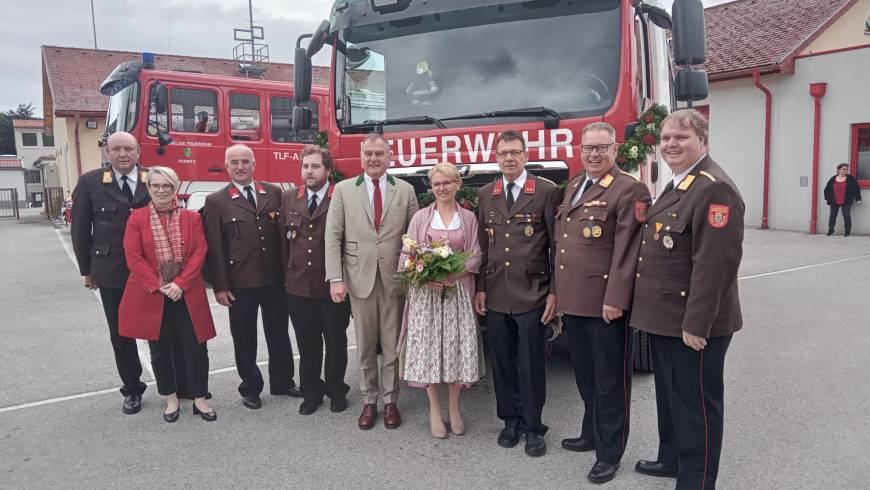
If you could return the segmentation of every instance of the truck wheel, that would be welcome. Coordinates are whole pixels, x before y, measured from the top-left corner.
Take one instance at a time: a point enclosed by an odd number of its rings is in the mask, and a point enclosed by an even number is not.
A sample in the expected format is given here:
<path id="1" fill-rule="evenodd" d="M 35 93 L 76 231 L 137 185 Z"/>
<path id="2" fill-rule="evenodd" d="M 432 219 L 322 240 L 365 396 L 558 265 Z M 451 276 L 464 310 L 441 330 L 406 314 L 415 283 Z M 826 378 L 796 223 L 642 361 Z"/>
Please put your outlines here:
<path id="1" fill-rule="evenodd" d="M 648 333 L 639 331 L 636 331 L 633 336 L 632 340 L 633 354 L 633 366 L 635 371 L 653 373 L 653 355 L 651 347 L 651 342 Z"/>

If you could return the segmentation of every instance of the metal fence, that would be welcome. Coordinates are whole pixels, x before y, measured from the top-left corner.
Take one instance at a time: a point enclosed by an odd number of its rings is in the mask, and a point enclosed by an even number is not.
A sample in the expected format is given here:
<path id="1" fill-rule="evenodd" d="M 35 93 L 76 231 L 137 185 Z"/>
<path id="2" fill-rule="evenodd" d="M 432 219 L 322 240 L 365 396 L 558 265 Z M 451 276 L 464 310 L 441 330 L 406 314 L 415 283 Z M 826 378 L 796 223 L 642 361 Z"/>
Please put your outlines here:
<path id="1" fill-rule="evenodd" d="M 46 213 L 46 215 L 49 219 L 62 216 L 63 212 L 63 187 L 46 187 L 44 190 L 44 202 Z"/>
<path id="2" fill-rule="evenodd" d="M 0 188 L 0 218 L 19 218 L 19 209 L 18 192 L 16 188 Z"/>

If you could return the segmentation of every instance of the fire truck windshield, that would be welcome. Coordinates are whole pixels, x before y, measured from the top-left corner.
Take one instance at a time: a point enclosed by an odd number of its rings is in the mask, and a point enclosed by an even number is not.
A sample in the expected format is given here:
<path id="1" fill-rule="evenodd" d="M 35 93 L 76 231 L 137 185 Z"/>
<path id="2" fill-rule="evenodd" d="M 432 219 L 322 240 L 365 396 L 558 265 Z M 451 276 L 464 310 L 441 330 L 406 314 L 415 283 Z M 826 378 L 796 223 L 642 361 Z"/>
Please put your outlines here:
<path id="1" fill-rule="evenodd" d="M 434 118 L 451 127 L 493 124 L 493 116 L 514 122 L 540 119 L 547 116 L 547 111 L 510 111 L 519 108 L 545 108 L 567 118 L 604 114 L 613 103 L 619 76 L 620 42 L 620 9 L 618 0 L 593 0 L 586 2 L 533 2 L 473 8 L 366 25 L 354 25 L 339 32 L 335 75 L 337 119 L 344 132 L 360 132 L 376 121 L 390 121 L 384 128 L 386 132 L 433 128 L 432 124 L 420 118 Z M 462 116 L 479 114 L 489 117 L 471 118 Z"/>
<path id="2" fill-rule="evenodd" d="M 120 131 L 131 131 L 136 125 L 138 103 L 139 101 L 139 83 L 135 82 L 110 97 L 106 123 L 106 133 L 111 134 Z"/>

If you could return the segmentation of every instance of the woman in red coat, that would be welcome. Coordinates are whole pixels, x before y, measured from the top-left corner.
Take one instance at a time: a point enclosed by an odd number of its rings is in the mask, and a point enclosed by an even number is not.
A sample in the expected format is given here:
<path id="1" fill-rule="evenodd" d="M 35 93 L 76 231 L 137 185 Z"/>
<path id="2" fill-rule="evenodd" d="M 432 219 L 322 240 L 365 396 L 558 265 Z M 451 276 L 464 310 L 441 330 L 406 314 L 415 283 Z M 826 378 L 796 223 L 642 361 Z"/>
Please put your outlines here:
<path id="1" fill-rule="evenodd" d="M 207 246 L 200 217 L 196 212 L 180 209 L 175 196 L 180 181 L 174 171 L 166 167 L 151 167 L 145 181 L 152 201 L 148 206 L 134 210 L 128 221 L 124 238 L 124 251 L 130 273 L 119 309 L 119 331 L 123 336 L 148 340 L 151 353 L 151 361 L 159 393 L 167 399 L 163 417 L 168 422 L 175 422 L 179 415 L 179 402 L 176 391 L 172 352 L 177 336 L 187 359 L 187 377 L 190 391 L 194 399 L 193 412 L 208 421 L 216 420 L 216 413 L 206 402 L 208 371 L 208 356 L 206 342 L 216 334 L 201 274 Z"/>

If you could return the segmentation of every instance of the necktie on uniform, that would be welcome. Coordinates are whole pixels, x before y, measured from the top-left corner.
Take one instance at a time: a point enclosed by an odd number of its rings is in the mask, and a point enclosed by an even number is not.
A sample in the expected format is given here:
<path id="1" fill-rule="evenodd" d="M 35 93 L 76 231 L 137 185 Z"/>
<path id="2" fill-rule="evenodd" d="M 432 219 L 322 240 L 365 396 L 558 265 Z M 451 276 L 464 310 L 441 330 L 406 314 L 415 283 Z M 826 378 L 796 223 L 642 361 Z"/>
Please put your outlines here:
<path id="1" fill-rule="evenodd" d="M 317 200 L 317 194 L 313 194 L 310 200 L 308 208 L 310 216 L 311 215 L 313 215 L 316 210 L 318 205 Z"/>
<path id="2" fill-rule="evenodd" d="M 671 180 L 664 189 L 662 193 L 659 197 L 661 197 L 672 191 L 674 187 L 674 182 L 675 181 Z"/>
<path id="3" fill-rule="evenodd" d="M 379 179 L 372 179 L 373 185 L 374 185 L 373 198 L 374 224 L 375 231 L 379 231 L 379 227 L 380 227 L 383 209 L 382 194 L 379 185 Z"/>
<path id="4" fill-rule="evenodd" d="M 510 181 L 507 185 L 507 205 L 508 211 L 510 211 L 515 201 L 513 191 L 514 187 L 516 187 L 516 184 Z"/>
<path id="5" fill-rule="evenodd" d="M 132 204 L 134 196 L 131 188 L 128 183 L 129 178 L 126 176 L 121 177 L 122 183 L 122 191 L 125 195 L 130 203 Z"/>
<path id="6" fill-rule="evenodd" d="M 245 189 L 247 199 L 256 211 L 257 208 L 256 201 L 252 192 L 252 189 L 250 185 L 243 187 L 244 191 Z"/>
<path id="7" fill-rule="evenodd" d="M 592 179 L 587 179 L 581 191 L 581 196 L 592 187 L 593 183 Z"/>

